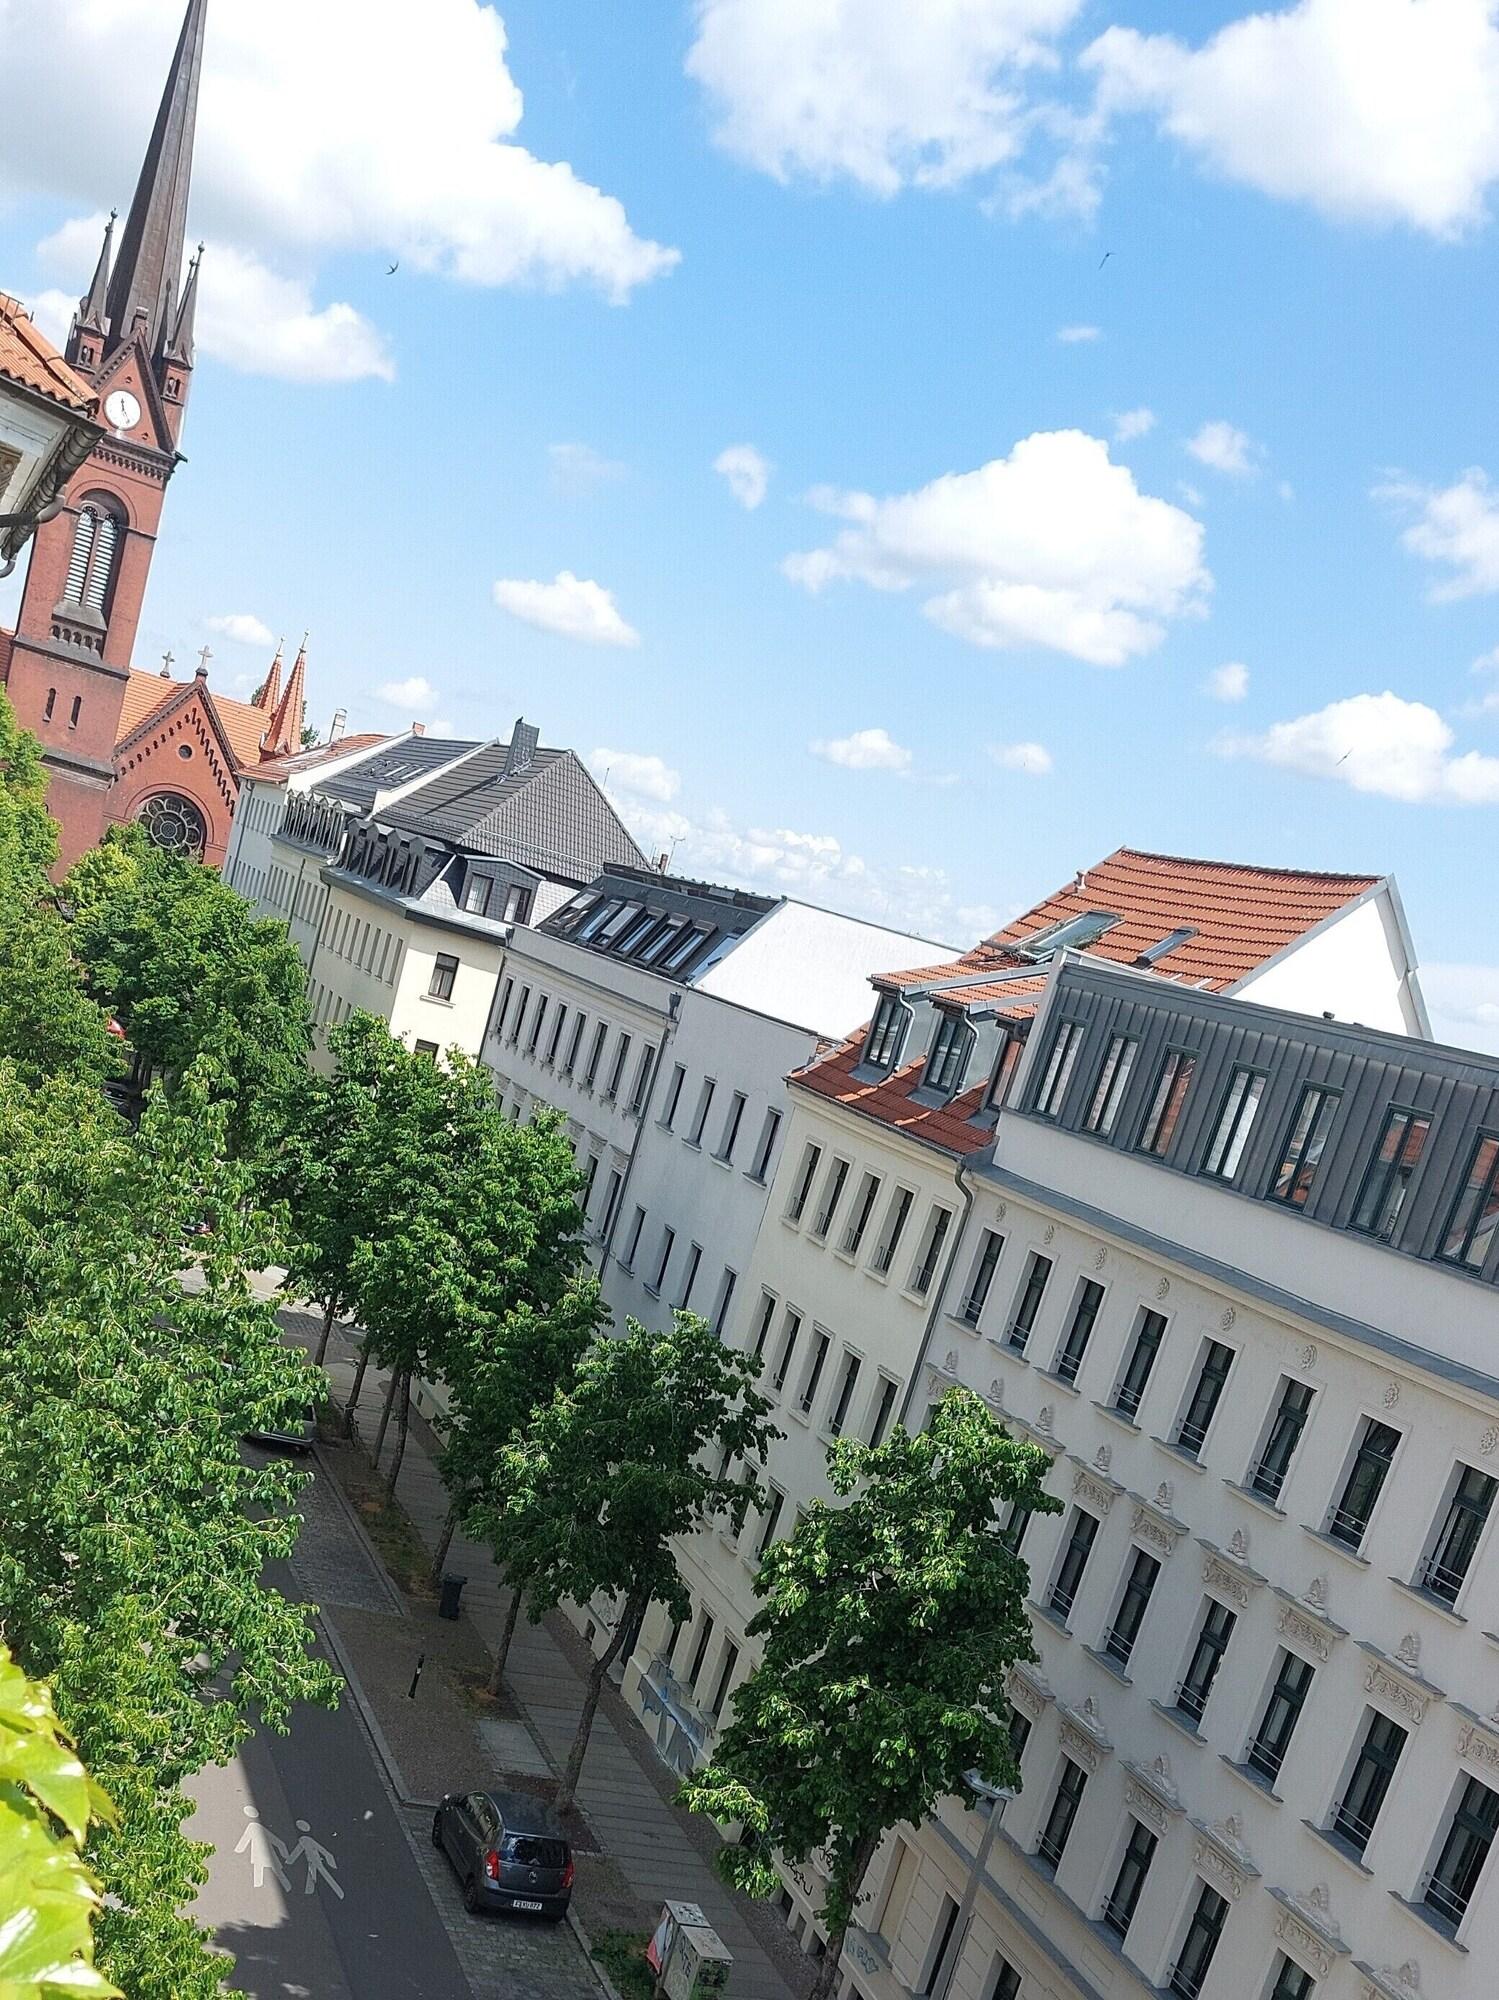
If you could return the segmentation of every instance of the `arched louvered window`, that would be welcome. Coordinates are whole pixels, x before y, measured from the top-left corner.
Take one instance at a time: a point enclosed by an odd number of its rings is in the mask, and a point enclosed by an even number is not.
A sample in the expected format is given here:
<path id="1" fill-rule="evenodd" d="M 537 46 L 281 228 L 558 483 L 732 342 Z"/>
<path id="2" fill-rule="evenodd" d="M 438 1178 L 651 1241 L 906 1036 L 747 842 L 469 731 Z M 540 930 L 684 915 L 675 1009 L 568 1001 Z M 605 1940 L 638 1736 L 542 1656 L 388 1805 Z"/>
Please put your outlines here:
<path id="1" fill-rule="evenodd" d="M 100 512 L 88 574 L 84 587 L 84 602 L 95 609 L 103 611 L 113 576 L 119 532 L 119 520 L 114 514 Z"/>
<path id="2" fill-rule="evenodd" d="M 119 515 L 104 501 L 92 497 L 81 506 L 76 522 L 66 581 L 66 601 L 102 612 L 107 611 L 123 530 L 123 523 Z"/>
<path id="3" fill-rule="evenodd" d="M 69 602 L 81 603 L 93 548 L 98 517 L 93 508 L 86 505 L 80 512 L 75 525 L 74 538 L 67 575 L 66 595 Z"/>

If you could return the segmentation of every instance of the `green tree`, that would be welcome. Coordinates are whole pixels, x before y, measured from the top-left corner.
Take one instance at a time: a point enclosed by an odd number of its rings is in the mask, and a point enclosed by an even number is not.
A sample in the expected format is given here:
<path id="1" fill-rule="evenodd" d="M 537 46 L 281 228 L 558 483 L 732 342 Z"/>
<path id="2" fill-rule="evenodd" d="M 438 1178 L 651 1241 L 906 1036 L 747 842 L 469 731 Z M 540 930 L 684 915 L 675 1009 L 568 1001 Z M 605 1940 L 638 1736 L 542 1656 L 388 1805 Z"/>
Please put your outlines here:
<path id="1" fill-rule="evenodd" d="M 0 1993 L 7 2000 L 25 2000 L 25 1996 L 93 1995 L 98 2000 L 123 2000 L 123 1995 L 94 1965 L 92 1920 L 99 1903 L 99 1889 L 80 1852 L 89 1824 L 113 1818 L 111 1803 L 89 1777 L 55 1715 L 47 1686 L 29 1680 L 0 1642 Z"/>
<path id="2" fill-rule="evenodd" d="M 278 1145 L 285 1122 L 287 1097 L 302 1073 L 312 1046 L 304 967 L 280 924 L 262 919 L 210 868 L 161 851 L 135 826 L 115 829 L 70 872 L 63 891 L 74 912 L 73 942 L 93 995 L 116 1014 L 138 1053 L 163 1073 L 170 1088 L 199 1057 L 209 1060 L 214 1093 L 230 1105 L 229 1137 L 236 1150 L 264 1157 Z"/>
<path id="3" fill-rule="evenodd" d="M 19 893 L 31 901 L 45 889 L 48 873 L 58 857 L 57 826 L 46 810 L 47 775 L 38 740 L 19 726 L 7 694 L 0 688 L 0 901 L 9 904 Z"/>
<path id="4" fill-rule="evenodd" d="M 101 1965 L 136 2000 L 199 2000 L 218 1993 L 225 1963 L 183 1910 L 204 1878 L 203 1849 L 183 1838 L 185 1776 L 231 1756 L 257 1721 L 280 1730 L 298 1701 L 333 1699 L 335 1677 L 310 1655 L 310 1614 L 265 1583 L 266 1566 L 290 1555 L 299 1525 L 293 1502 L 305 1475 L 279 1462 L 249 1466 L 239 1447 L 244 1431 L 288 1423 L 312 1393 L 310 1364 L 282 1346 L 273 1313 L 255 1298 L 248 1278 L 273 1251 L 247 1164 L 225 1156 L 226 1103 L 213 1101 L 207 1078 L 190 1067 L 172 1098 L 155 1090 L 133 1135 L 89 1086 L 67 1077 L 31 1091 L 8 1069 L 0 1069 L 0 1485 L 0 1590 L 8 1640 L 26 1673 L 49 1678 L 59 1713 L 116 1809 L 116 1824 L 95 1827 L 87 1851 L 110 1896 L 96 1926 Z M 189 1229 L 207 1207 L 217 1223 L 188 1274 Z"/>
<path id="5" fill-rule="evenodd" d="M 1013 1662 L 1035 1660 L 1025 1606 L 1028 1572 L 1001 1532 L 1001 1505 L 1057 1513 L 1061 1504 L 1042 1489 L 1051 1459 L 1039 1447 L 1011 1439 L 973 1394 L 956 1388 L 945 1396 L 920 1436 L 899 1429 L 879 1448 L 841 1439 L 829 1453 L 829 1480 L 844 1505 L 812 1503 L 793 1536 L 768 1550 L 754 1584 L 762 1605 L 746 1630 L 763 1644 L 761 1659 L 735 1693 L 732 1721 L 718 1736 L 712 1761 L 687 1779 L 679 1796 L 693 1809 L 743 1830 L 739 1844 L 721 1848 L 717 1864 L 728 1882 L 762 1897 L 778 1890 L 773 1855 L 801 1864 L 820 1849 L 829 1863 L 822 1912 L 828 1947 L 813 1986 L 813 2000 L 827 2000 L 840 1975 L 842 1947 L 871 1860 L 889 1827 L 921 1821 L 974 1770 L 995 1786 L 1019 1783 L 1006 1720 L 1005 1680 Z"/>
<path id="6" fill-rule="evenodd" d="M 655 1333 L 630 1318 L 622 1335 L 597 1341 L 579 1363 L 572 1382 L 536 1411 L 522 1434 L 501 1452 L 496 1491 L 476 1513 L 488 1537 L 506 1550 L 507 1579 L 524 1595 L 532 1623 L 565 1600 L 587 1604 L 598 1592 L 614 1596 L 619 1607 L 608 1643 L 593 1662 L 559 1797 L 564 1808 L 574 1797 L 605 1674 L 654 1599 L 684 1618 L 689 1605 L 672 1544 L 722 1514 L 737 1531 L 762 1492 L 751 1462 L 762 1464 L 773 1430 L 767 1421 L 770 1404 L 755 1388 L 759 1361 L 723 1344 L 700 1317 L 677 1311 L 670 1329 Z M 744 1461 L 742 1476 L 728 1476 L 735 1460 Z"/>

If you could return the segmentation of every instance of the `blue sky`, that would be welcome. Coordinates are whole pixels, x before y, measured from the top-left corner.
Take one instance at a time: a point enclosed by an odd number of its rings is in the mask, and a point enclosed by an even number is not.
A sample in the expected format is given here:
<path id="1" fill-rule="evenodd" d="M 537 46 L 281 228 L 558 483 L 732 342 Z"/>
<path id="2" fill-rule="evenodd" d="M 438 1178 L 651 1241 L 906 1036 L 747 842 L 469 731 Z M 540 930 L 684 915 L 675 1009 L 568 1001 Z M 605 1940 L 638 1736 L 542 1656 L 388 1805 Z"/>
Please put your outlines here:
<path id="1" fill-rule="evenodd" d="M 648 8 L 511 0 L 496 15 L 473 0 L 212 0 L 193 229 L 208 239 L 200 363 L 136 661 L 213 646 L 215 685 L 248 687 L 267 652 L 214 627 L 233 615 L 310 642 L 313 717 L 394 729 L 414 716 L 479 735 L 525 715 L 605 768 L 628 816 L 681 866 L 788 889 L 961 944 L 1120 843 L 1276 864 L 1397 872 L 1442 1030 L 1499 1048 L 1499 910 L 1472 895 L 1499 809 L 1499 667 L 1477 668 L 1499 645 L 1499 453 L 1492 392 L 1499 125 L 1499 9 L 1489 0 L 1304 0 L 1252 23 L 1223 0 L 927 0 L 919 45 L 897 0 L 671 0 Z M 102 208 L 127 202 L 181 0 L 0 0 L 0 281 L 55 318 L 88 271 Z"/>

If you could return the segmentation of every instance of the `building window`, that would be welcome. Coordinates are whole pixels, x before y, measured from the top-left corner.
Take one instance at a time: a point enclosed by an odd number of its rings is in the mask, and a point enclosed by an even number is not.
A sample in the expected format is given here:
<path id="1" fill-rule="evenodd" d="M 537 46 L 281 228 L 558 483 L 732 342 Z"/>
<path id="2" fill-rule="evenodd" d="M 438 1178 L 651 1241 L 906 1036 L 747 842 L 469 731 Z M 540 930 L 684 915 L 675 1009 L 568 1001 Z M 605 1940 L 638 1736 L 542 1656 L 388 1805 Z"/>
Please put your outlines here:
<path id="1" fill-rule="evenodd" d="M 1160 1570 L 1160 1563 L 1143 1551 L 1136 1550 L 1114 1619 L 1105 1639 L 1103 1651 L 1122 1668 L 1127 1667 Z"/>
<path id="2" fill-rule="evenodd" d="M 786 1213 L 788 1222 L 799 1223 L 804 1213 L 821 1157 L 821 1149 L 817 1144 L 809 1142 L 805 1148 L 802 1161 Z"/>
<path id="3" fill-rule="evenodd" d="M 1468 1777 L 1464 1785 L 1436 1865 L 1430 1877 L 1423 1900 L 1425 1906 L 1454 1928 L 1463 1920 L 1489 1855 L 1499 1823 L 1499 1794 L 1475 1778 Z"/>
<path id="4" fill-rule="evenodd" d="M 779 1393 L 784 1387 L 795 1351 L 802 1322 L 802 1315 L 793 1309 L 788 1308 L 785 1318 L 780 1348 L 771 1383 L 772 1388 Z"/>
<path id="5" fill-rule="evenodd" d="M 595 1086 L 607 1039 L 608 1032 L 607 1023 L 600 1022 L 596 1028 L 584 1079 L 585 1087 L 591 1090 Z"/>
<path id="6" fill-rule="evenodd" d="M 1280 1400 L 1270 1424 L 1261 1456 L 1250 1472 L 1250 1489 L 1273 1503 L 1278 1501 L 1308 1416 L 1313 1394 L 1311 1387 L 1282 1377 Z"/>
<path id="7" fill-rule="evenodd" d="M 842 1435 L 860 1372 L 861 1359 L 857 1354 L 847 1352 L 844 1368 L 827 1426 L 829 1434 L 834 1437 Z"/>
<path id="8" fill-rule="evenodd" d="M 1140 1318 L 1129 1360 L 1116 1392 L 1114 1409 L 1133 1420 L 1139 1410 L 1167 1324 L 1165 1315 L 1153 1309 L 1142 1309 Z"/>
<path id="9" fill-rule="evenodd" d="M 1256 1734 L 1246 1754 L 1246 1764 L 1272 1783 L 1278 1775 L 1311 1687 L 1314 1671 L 1311 1664 L 1283 1649 L 1279 1655 L 1276 1677 Z"/>
<path id="10" fill-rule="evenodd" d="M 1050 1595 L 1049 1604 L 1051 1610 L 1064 1624 L 1069 1619 L 1098 1529 L 1098 1519 L 1079 1507 L 1074 1510 L 1073 1524 Z"/>
<path id="11" fill-rule="evenodd" d="M 565 1003 L 558 1003 L 545 1059 L 549 1067 L 555 1064 L 562 1036 L 564 1031 L 569 1010 Z"/>
<path id="12" fill-rule="evenodd" d="M 465 912 L 483 917 L 487 914 L 493 886 L 491 878 L 480 875 L 471 875 L 466 885 L 463 906 Z"/>
<path id="13" fill-rule="evenodd" d="M 966 1325 L 978 1327 L 1004 1243 L 1004 1236 L 993 1230 L 986 1230 L 959 1316 Z"/>
<path id="14" fill-rule="evenodd" d="M 706 1610 L 702 1614 L 698 1635 L 684 1684 L 691 1690 L 695 1690 L 696 1684 L 702 1671 L 715 1627 L 715 1620 Z"/>
<path id="15" fill-rule="evenodd" d="M 732 1094 L 730 1108 L 726 1118 L 719 1147 L 715 1156 L 726 1164 L 731 1163 L 748 1100 L 744 1093 L 736 1091 Z"/>
<path id="16" fill-rule="evenodd" d="M 1057 1357 L 1054 1371 L 1064 1382 L 1075 1382 L 1085 1356 L 1104 1296 L 1104 1287 L 1096 1281 L 1087 1278 L 1080 1283 L 1066 1337 Z"/>
<path id="17" fill-rule="evenodd" d="M 52 721 L 56 700 L 56 688 L 54 687 L 48 690 L 44 706 L 44 722 Z"/>
<path id="18" fill-rule="evenodd" d="M 512 924 L 525 924 L 529 918 L 531 907 L 531 891 L 526 888 L 514 886 L 507 890 L 502 921 Z"/>
<path id="19" fill-rule="evenodd" d="M 107 611 L 123 527 L 121 518 L 104 504 L 90 499 L 80 510 L 76 522 L 65 587 L 66 601 L 74 605 L 87 606 L 102 613 Z"/>
<path id="20" fill-rule="evenodd" d="M 1378 1146 L 1366 1172 L 1350 1226 L 1386 1242 L 1392 1241 L 1411 1181 L 1419 1165 L 1430 1128 L 1430 1117 L 1393 1106 L 1386 1114 Z"/>
<path id="21" fill-rule="evenodd" d="M 1057 1028 L 1034 1099 L 1033 1108 L 1039 1116 L 1051 1118 L 1059 1113 L 1084 1035 L 1083 1023 L 1064 1019 Z"/>
<path id="22" fill-rule="evenodd" d="M 653 1282 L 649 1288 L 657 1295 L 662 1291 L 674 1246 L 675 1238 L 674 1230 L 669 1227 L 664 1227 L 660 1254 Z"/>
<path id="23" fill-rule="evenodd" d="M 1169 1991 L 1180 2000 L 1196 2000 L 1208 1975 L 1228 1913 L 1228 1902 L 1210 1887 L 1203 1885 L 1187 1931 L 1182 1950 L 1169 1981 Z"/>
<path id="24" fill-rule="evenodd" d="M 752 1350 L 753 1359 L 760 1360 L 763 1356 L 776 1305 L 775 1296 L 767 1292 L 762 1292 L 760 1317 Z"/>
<path id="25" fill-rule="evenodd" d="M 1011 1505 L 1000 1530 L 1000 1539 L 1012 1555 L 1019 1556 L 1025 1532 L 1033 1511 L 1022 1501 L 1016 1500 Z"/>
<path id="26" fill-rule="evenodd" d="M 540 994 L 537 1000 L 527 1044 L 527 1052 L 534 1057 L 538 1048 L 549 1004 L 548 995 Z"/>
<path id="27" fill-rule="evenodd" d="M 512 1046 L 518 1045 L 525 1018 L 529 1009 L 531 990 L 529 986 L 522 986 L 516 1013 L 511 1026 L 509 1040 Z"/>
<path id="28" fill-rule="evenodd" d="M 607 1085 L 603 1095 L 605 1101 L 612 1101 L 617 1098 L 631 1045 L 631 1037 L 627 1032 L 621 1031 L 617 1042 L 614 1060 L 610 1071 Z"/>
<path id="29" fill-rule="evenodd" d="M 434 1041 L 418 1039 L 414 1045 L 414 1053 L 418 1056 L 430 1061 L 435 1062 L 438 1052 L 437 1045 Z"/>
<path id="30" fill-rule="evenodd" d="M 562 1068 L 562 1074 L 569 1077 L 573 1074 L 587 1023 L 586 1013 L 579 1012 L 575 1017 L 573 1029 Z"/>
<path id="31" fill-rule="evenodd" d="M 1401 1434 L 1378 1420 L 1367 1418 L 1341 1495 L 1329 1518 L 1326 1532 L 1333 1538 L 1356 1551 L 1361 1543 L 1389 1470 Z"/>
<path id="32" fill-rule="evenodd" d="M 1009 1086 L 1023 1046 L 1022 1038 L 1005 1030 L 1001 1032 L 999 1045 L 986 1085 L 979 1116 L 991 1119 L 996 1117 L 1008 1098 Z"/>
<path id="33" fill-rule="evenodd" d="M 891 1377 L 880 1376 L 880 1388 L 874 1406 L 868 1439 L 871 1448 L 876 1448 L 882 1443 L 893 1412 L 898 1385 Z"/>
<path id="34" fill-rule="evenodd" d="M 940 1205 L 934 1205 L 928 1224 L 922 1249 L 912 1273 L 910 1289 L 923 1298 L 929 1294 L 940 1260 L 952 1219 L 952 1211 Z"/>
<path id="35" fill-rule="evenodd" d="M 816 1329 L 813 1351 L 803 1384 L 799 1405 L 802 1415 L 809 1415 L 813 1407 L 831 1343 L 831 1335 L 820 1329 Z"/>
<path id="36" fill-rule="evenodd" d="M 1248 1068 L 1237 1068 L 1233 1071 L 1204 1160 L 1204 1172 L 1212 1177 L 1232 1182 L 1238 1172 L 1258 1111 L 1266 1082 L 1265 1074 Z"/>
<path id="37" fill-rule="evenodd" d="M 972 1039 L 972 1033 L 963 1017 L 940 1013 L 921 1087 L 940 1093 L 945 1099 L 952 1095 L 961 1081 Z"/>
<path id="38" fill-rule="evenodd" d="M 901 1001 L 894 994 L 882 994 L 879 1000 L 866 1042 L 863 1061 L 869 1067 L 882 1070 L 893 1069 L 898 1060 L 910 1016 Z"/>
<path id="39" fill-rule="evenodd" d="M 785 1494 L 772 1485 L 769 1489 L 769 1499 L 756 1548 L 757 1557 L 763 1558 L 774 1541 L 785 1503 Z"/>
<path id="40" fill-rule="evenodd" d="M 658 1121 L 663 1130 L 670 1131 L 673 1127 L 685 1081 L 686 1071 L 684 1064 L 675 1064 L 673 1074 L 661 1115 Z"/>
<path id="41" fill-rule="evenodd" d="M 1032 1729 L 1030 1718 L 1011 1702 L 1008 1706 L 1008 1740 L 1010 1751 L 1017 1766 L 1021 1763 Z"/>
<path id="42" fill-rule="evenodd" d="M 844 1234 L 841 1246 L 842 1252 L 850 1256 L 857 1256 L 867 1228 L 880 1186 L 879 1176 L 872 1172 L 866 1172 L 855 1205 L 853 1213 Z"/>
<path id="43" fill-rule="evenodd" d="M 680 1292 L 677 1301 L 677 1310 L 687 1311 L 690 1307 L 690 1302 L 703 1255 L 701 1246 L 695 1242 L 690 1244 L 686 1266 Z"/>
<path id="44" fill-rule="evenodd" d="M 1007 1330 L 1007 1343 L 1016 1353 L 1024 1354 L 1038 1313 L 1052 1268 L 1052 1261 L 1040 1253 L 1032 1252 L 1020 1298 Z"/>
<path id="45" fill-rule="evenodd" d="M 1073 1827 L 1086 1786 L 1087 1777 L 1080 1765 L 1064 1755 L 1061 1772 L 1050 1810 L 1038 1841 L 1038 1851 L 1054 1870 L 1060 1863 Z"/>
<path id="46" fill-rule="evenodd" d="M 1275 1980 L 1267 2000 L 1311 2000 L 1315 1990 L 1315 1981 L 1312 1975 L 1283 1953 L 1278 1960 Z"/>
<path id="47" fill-rule="evenodd" d="M 648 1100 L 657 1052 L 653 1047 L 648 1046 L 643 1050 L 637 1070 L 630 1106 L 633 1115 L 641 1116 Z"/>
<path id="48" fill-rule="evenodd" d="M 1138 1149 L 1156 1157 L 1166 1157 L 1178 1124 L 1195 1068 L 1196 1055 L 1182 1050 L 1170 1050 L 1164 1058 L 1140 1137 Z"/>
<path id="49" fill-rule="evenodd" d="M 1194 1460 L 1198 1455 L 1210 1428 L 1229 1376 L 1235 1356 L 1233 1349 L 1220 1342 L 1209 1340 L 1205 1346 L 1196 1382 L 1177 1426 L 1174 1443 Z"/>
<path id="50" fill-rule="evenodd" d="M 986 2000 L 1019 2000 L 1021 1988 L 1021 1975 L 1015 1967 L 997 1953 L 991 1965 L 988 1986 L 986 1990 Z"/>
<path id="51" fill-rule="evenodd" d="M 438 952 L 438 956 L 432 960 L 432 977 L 428 983 L 428 1000 L 451 1000 L 454 995 L 454 981 L 458 976 L 458 960 L 449 957 L 447 952 Z M 532 1034 L 532 1048 L 536 1048 L 536 1034 Z M 546 1000 L 542 1000 L 542 1006 L 546 1006 Z"/>
<path id="52" fill-rule="evenodd" d="M 712 1319 L 712 1330 L 716 1336 L 721 1338 L 724 1334 L 737 1282 L 737 1274 L 732 1268 L 725 1266 Z"/>
<path id="53" fill-rule="evenodd" d="M 599 1228 L 600 1240 L 607 1240 L 615 1220 L 623 1185 L 623 1175 L 620 1169 L 611 1169 L 605 1205 Z"/>
<path id="54" fill-rule="evenodd" d="M 1444 1519 L 1421 1571 L 1421 1587 L 1450 1605 L 1456 1602 L 1475 1555 L 1493 1503 L 1496 1479 L 1468 1466 L 1461 1466 Z"/>
<path id="55" fill-rule="evenodd" d="M 763 1185 L 767 1179 L 782 1116 L 779 1110 L 771 1109 L 767 1111 L 765 1122 L 748 1175 L 752 1180 Z"/>
<path id="56" fill-rule="evenodd" d="M 705 1078 L 686 1143 L 700 1147 L 703 1133 L 710 1110 L 715 1090 L 715 1079 Z"/>
<path id="57" fill-rule="evenodd" d="M 1103 1905 L 1102 1918 L 1122 1941 L 1126 1938 L 1146 1880 L 1157 1844 L 1157 1837 L 1139 1821 L 1131 1817 L 1131 1831 L 1113 1888 Z"/>
<path id="58" fill-rule="evenodd" d="M 590 1155 L 585 1168 L 579 1205 L 585 1214 L 590 1203 L 600 1161 L 599 1155 Z"/>
<path id="59" fill-rule="evenodd" d="M 1369 1725 L 1341 1800 L 1333 1815 L 1333 1829 L 1360 1857 L 1365 1852 L 1407 1739 L 1407 1731 L 1382 1714 L 1369 1710 Z"/>
<path id="60" fill-rule="evenodd" d="M 1499 1228 L 1499 1136 L 1481 1133 L 1476 1140 L 1463 1184 L 1447 1223 L 1439 1256 L 1475 1271 L 1482 1270 Z"/>
<path id="61" fill-rule="evenodd" d="M 1099 1074 L 1085 1123 L 1086 1131 L 1106 1137 L 1113 1134 L 1139 1046 L 1138 1040 L 1122 1035 L 1113 1035 L 1110 1040 Z"/>
<path id="62" fill-rule="evenodd" d="M 728 1695 L 731 1682 L 738 1663 L 739 1649 L 732 1641 L 726 1641 L 717 1686 L 709 1710 L 710 1717 L 716 1722 L 721 1719 Z"/>
<path id="63" fill-rule="evenodd" d="M 899 1187 L 892 1197 L 887 1212 L 883 1231 L 873 1259 L 872 1268 L 879 1276 L 887 1275 L 895 1259 L 914 1201 L 913 1191 Z"/>
<path id="64" fill-rule="evenodd" d="M 1175 1708 L 1196 1726 L 1200 1722 L 1236 1624 L 1236 1614 L 1216 1600 L 1206 1599 L 1202 1623 L 1186 1672 L 1176 1691 Z"/>
<path id="65" fill-rule="evenodd" d="M 70 730 L 76 729 L 81 715 L 82 697 L 75 695 L 71 703 L 68 726 Z M 187 745 L 179 746 L 179 756 L 185 759 L 190 758 L 192 754 L 191 748 Z"/>
<path id="66" fill-rule="evenodd" d="M 624 1255 L 620 1260 L 622 1267 L 627 1271 L 632 1270 L 646 1218 L 645 1207 L 636 1206 Z"/>
<path id="67" fill-rule="evenodd" d="M 207 827 L 203 814 L 194 802 L 180 795 L 164 792 L 149 796 L 138 810 L 137 819 L 151 843 L 171 854 L 190 859 L 201 859 L 206 846 Z"/>
<path id="68" fill-rule="evenodd" d="M 810 1233 L 814 1239 L 821 1241 L 826 1239 L 837 1211 L 850 1169 L 847 1160 L 835 1159 L 829 1170 L 823 1193 L 823 1198 Z"/>

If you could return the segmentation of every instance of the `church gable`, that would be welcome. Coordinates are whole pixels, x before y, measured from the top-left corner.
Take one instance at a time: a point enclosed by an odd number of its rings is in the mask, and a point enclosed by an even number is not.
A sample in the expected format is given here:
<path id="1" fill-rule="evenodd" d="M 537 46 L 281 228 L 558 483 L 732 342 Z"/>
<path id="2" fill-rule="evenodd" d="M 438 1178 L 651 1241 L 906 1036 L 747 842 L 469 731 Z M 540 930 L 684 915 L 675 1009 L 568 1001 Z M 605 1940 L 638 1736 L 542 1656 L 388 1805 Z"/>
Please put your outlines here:
<path id="1" fill-rule="evenodd" d="M 116 823 L 143 822 L 150 837 L 162 845 L 218 864 L 226 850 L 238 793 L 237 769 L 232 750 L 217 722 L 211 697 L 195 685 L 145 719 L 115 750 L 116 779 L 109 798 L 108 816 Z"/>
<path id="2" fill-rule="evenodd" d="M 142 339 L 139 335 L 119 347 L 95 379 L 101 416 L 114 436 L 169 456 L 175 455 L 173 429 Z M 124 423 L 121 418 L 133 414 L 124 406 L 112 405 L 112 398 L 127 396 L 136 407 L 132 422 Z"/>

